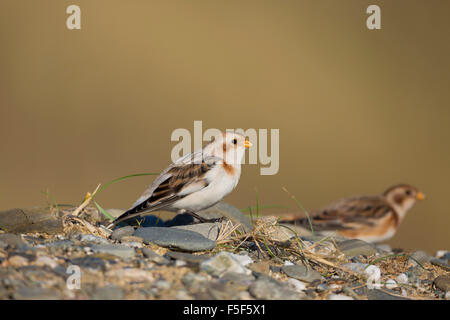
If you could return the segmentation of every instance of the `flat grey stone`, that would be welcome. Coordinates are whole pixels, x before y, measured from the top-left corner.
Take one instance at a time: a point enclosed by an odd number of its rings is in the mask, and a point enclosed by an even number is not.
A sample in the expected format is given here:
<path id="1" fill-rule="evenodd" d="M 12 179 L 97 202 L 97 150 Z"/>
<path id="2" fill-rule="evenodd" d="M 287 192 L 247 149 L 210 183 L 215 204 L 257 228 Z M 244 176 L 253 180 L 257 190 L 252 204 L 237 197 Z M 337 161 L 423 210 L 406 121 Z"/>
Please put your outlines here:
<path id="1" fill-rule="evenodd" d="M 299 280 L 307 282 L 310 282 L 321 279 L 321 277 L 320 273 L 312 269 L 308 268 L 304 266 L 296 265 L 286 265 L 281 268 L 284 273 L 289 277 Z"/>
<path id="2" fill-rule="evenodd" d="M 91 248 L 93 252 L 100 253 L 104 253 L 114 255 L 118 257 L 126 259 L 126 258 L 130 258 L 135 256 L 135 252 L 134 248 L 131 248 L 127 246 L 116 244 L 115 245 L 111 244 L 101 244 L 99 245 L 92 245 Z"/>
<path id="3" fill-rule="evenodd" d="M 54 234 L 63 232 L 62 220 L 47 208 L 37 207 L 32 207 L 30 208 L 17 208 L 4 211 L 0 211 L 0 228 L 11 233 L 23 233 L 40 232 L 50 234 Z"/>
<path id="4" fill-rule="evenodd" d="M 346 257 L 350 258 L 361 255 L 370 256 L 376 254 L 377 252 L 373 245 L 364 241 L 357 239 L 350 239 L 352 240 L 347 240 L 337 243 L 338 248 Z"/>
<path id="5" fill-rule="evenodd" d="M 300 293 L 283 286 L 279 285 L 274 282 L 265 280 L 257 280 L 249 286 L 249 291 L 256 299 L 271 300 L 296 300 L 301 299 L 305 296 Z"/>
<path id="6" fill-rule="evenodd" d="M 223 202 L 220 202 L 215 205 L 207 209 L 197 212 L 197 214 L 204 218 L 211 219 L 225 217 L 236 223 L 240 223 L 244 232 L 250 232 L 253 228 L 252 224 L 249 218 L 242 213 L 239 209 L 227 203 Z"/>
<path id="7" fill-rule="evenodd" d="M 213 241 L 216 241 L 219 231 L 220 224 L 218 223 L 199 223 L 197 224 L 188 225 L 182 226 L 177 226 L 171 227 L 178 229 L 191 231 L 196 232 Z"/>
<path id="8" fill-rule="evenodd" d="M 118 228 L 113 231 L 110 237 L 111 239 L 116 240 L 122 240 L 120 239 L 126 236 L 132 236 L 134 232 L 134 228 L 131 226 L 127 226 L 119 228 Z"/>
<path id="9" fill-rule="evenodd" d="M 145 228 L 138 228 L 133 235 L 143 238 L 144 243 L 154 243 L 162 247 L 175 248 L 186 251 L 199 251 L 210 250 L 214 248 L 216 244 L 215 242 L 195 232 L 173 228 L 159 227 L 149 227 Z"/>
<path id="10" fill-rule="evenodd" d="M 161 265 L 164 265 L 169 264 L 169 260 L 153 251 L 148 248 L 144 247 L 143 249 L 142 247 L 142 252 L 146 258 L 147 258 L 151 261 Z"/>

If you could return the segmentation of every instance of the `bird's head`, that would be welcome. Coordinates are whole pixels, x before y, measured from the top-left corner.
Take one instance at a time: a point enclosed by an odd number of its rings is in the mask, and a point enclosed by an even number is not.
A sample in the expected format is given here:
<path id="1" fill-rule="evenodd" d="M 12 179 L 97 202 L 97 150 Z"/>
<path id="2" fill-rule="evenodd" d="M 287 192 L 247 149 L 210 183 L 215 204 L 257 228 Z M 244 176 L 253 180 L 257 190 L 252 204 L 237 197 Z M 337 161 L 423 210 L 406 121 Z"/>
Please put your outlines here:
<path id="1" fill-rule="evenodd" d="M 383 195 L 387 201 L 397 212 L 402 220 L 405 215 L 406 215 L 407 211 L 413 207 L 417 200 L 423 200 L 426 196 L 416 188 L 410 185 L 404 184 L 399 184 L 391 187 L 384 192 Z"/>
<path id="2" fill-rule="evenodd" d="M 230 131 L 228 131 L 216 136 L 215 136 L 212 142 L 206 146 L 204 151 L 209 154 L 220 158 L 224 160 L 227 164 L 239 166 L 242 162 L 245 153 L 245 149 L 250 147 L 253 145 L 244 136 L 238 133 Z"/>

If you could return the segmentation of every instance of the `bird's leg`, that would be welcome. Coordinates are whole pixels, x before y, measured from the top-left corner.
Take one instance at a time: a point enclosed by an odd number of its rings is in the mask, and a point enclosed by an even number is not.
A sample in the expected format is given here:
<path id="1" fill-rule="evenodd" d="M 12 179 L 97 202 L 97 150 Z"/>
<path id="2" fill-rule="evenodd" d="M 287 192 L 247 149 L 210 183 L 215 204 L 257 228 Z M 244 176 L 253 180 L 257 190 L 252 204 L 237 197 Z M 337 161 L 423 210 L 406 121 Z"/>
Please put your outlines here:
<path id="1" fill-rule="evenodd" d="M 223 217 L 219 218 L 206 219 L 191 211 L 185 211 L 184 214 L 186 214 L 190 215 L 195 218 L 199 220 L 200 222 L 205 223 L 221 222 L 223 219 Z"/>

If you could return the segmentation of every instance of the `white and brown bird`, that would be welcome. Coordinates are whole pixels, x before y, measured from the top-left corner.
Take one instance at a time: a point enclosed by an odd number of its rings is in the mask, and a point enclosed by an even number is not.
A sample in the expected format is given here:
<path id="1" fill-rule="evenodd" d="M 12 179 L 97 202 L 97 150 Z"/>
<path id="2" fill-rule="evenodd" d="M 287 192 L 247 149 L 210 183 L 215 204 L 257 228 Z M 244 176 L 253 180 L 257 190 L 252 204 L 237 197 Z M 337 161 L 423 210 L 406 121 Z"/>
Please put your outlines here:
<path id="1" fill-rule="evenodd" d="M 357 196 L 341 199 L 319 210 L 310 213 L 310 219 L 314 231 L 326 235 L 334 232 L 339 236 L 364 240 L 368 242 L 380 242 L 391 238 L 395 233 L 408 212 L 418 200 L 422 200 L 425 198 L 424 194 L 414 187 L 406 184 L 401 184 L 393 186 L 386 190 L 383 194 L 374 196 Z M 293 224 L 305 229 L 310 229 L 310 225 L 307 217 L 298 217 L 298 215 L 290 215 L 282 217 L 279 221 L 281 223 Z"/>
<path id="2" fill-rule="evenodd" d="M 195 213 L 213 206 L 234 189 L 238 183 L 241 172 L 241 165 L 246 149 L 252 145 L 243 135 L 233 132 L 226 132 L 217 136 L 202 149 L 182 157 L 173 163 L 158 176 L 150 186 L 133 205 L 130 209 L 117 218 L 109 227 L 113 226 L 120 222 L 140 216 L 144 216 L 154 211 L 159 210 L 171 211 L 183 214 L 189 214 L 202 221 L 206 221 Z"/>

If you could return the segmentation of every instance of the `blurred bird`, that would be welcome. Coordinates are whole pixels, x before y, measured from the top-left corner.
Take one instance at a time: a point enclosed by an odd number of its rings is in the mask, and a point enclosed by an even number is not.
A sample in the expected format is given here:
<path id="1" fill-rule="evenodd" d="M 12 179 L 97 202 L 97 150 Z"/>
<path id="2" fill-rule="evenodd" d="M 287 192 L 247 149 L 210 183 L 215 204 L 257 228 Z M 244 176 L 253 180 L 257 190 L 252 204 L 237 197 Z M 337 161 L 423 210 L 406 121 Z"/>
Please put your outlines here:
<path id="1" fill-rule="evenodd" d="M 208 221 L 195 213 L 213 206 L 234 189 L 238 183 L 241 172 L 241 165 L 245 149 L 253 145 L 243 135 L 233 132 L 226 132 L 217 136 L 201 150 L 195 151 L 177 160 L 161 173 L 152 184 L 133 205 L 132 207 L 112 222 L 111 227 L 123 221 L 139 216 L 144 216 L 155 210 L 173 211 L 182 214 L 188 214 L 203 222 Z"/>
<path id="2" fill-rule="evenodd" d="M 324 235 L 330 234 L 334 232 L 339 236 L 350 238 L 355 238 L 370 242 L 380 242 L 392 238 L 406 214 L 413 206 L 417 200 L 423 200 L 426 196 L 416 188 L 406 184 L 401 184 L 393 186 L 386 190 L 383 194 L 375 196 L 357 196 L 341 199 L 321 209 L 310 214 L 311 223 L 314 231 Z M 307 217 L 298 217 L 298 215 L 283 216 L 279 221 L 281 223 L 294 224 L 305 229 L 310 229 L 310 225 Z"/>

